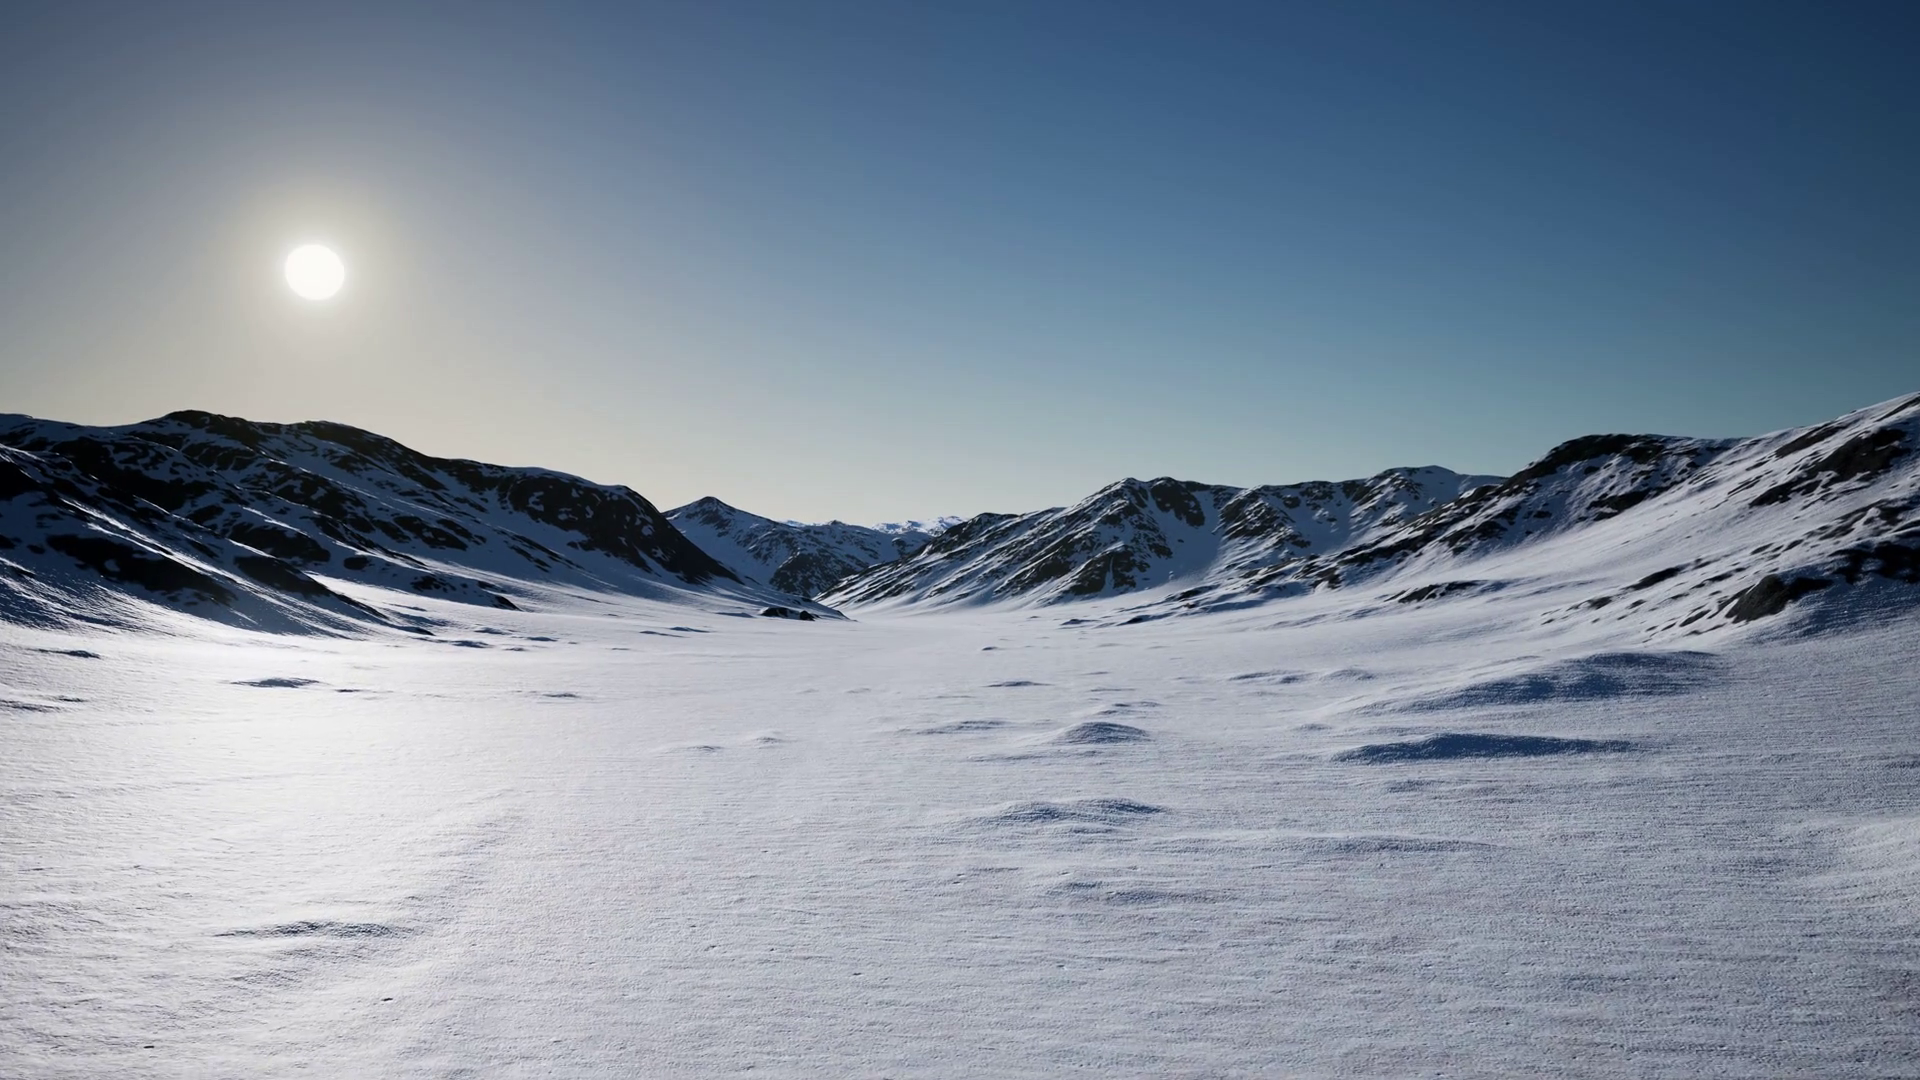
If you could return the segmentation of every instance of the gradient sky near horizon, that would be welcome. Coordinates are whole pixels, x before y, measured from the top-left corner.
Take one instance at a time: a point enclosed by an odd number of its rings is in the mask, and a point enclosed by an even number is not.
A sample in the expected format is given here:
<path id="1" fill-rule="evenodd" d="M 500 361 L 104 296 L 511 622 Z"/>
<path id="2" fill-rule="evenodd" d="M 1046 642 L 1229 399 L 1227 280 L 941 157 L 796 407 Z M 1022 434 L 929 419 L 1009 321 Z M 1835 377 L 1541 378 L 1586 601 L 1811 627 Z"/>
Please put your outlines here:
<path id="1" fill-rule="evenodd" d="M 1408 463 L 1505 474 L 1569 437 L 1602 430 L 1736 436 L 1813 422 L 1920 387 L 1920 5 L 1856 3 L 795 3 L 11 5 L 0 38 L 0 411 L 113 424 L 193 407 L 265 420 L 332 419 L 372 429 L 434 454 L 556 468 L 635 488 L 664 507 L 709 494 L 772 517 L 871 521 L 1066 504 L 1125 474 L 1245 484 L 1353 477 Z M 348 263 L 347 290 L 321 305 L 292 297 L 278 271 L 286 252 L 309 240 L 331 244 Z"/>

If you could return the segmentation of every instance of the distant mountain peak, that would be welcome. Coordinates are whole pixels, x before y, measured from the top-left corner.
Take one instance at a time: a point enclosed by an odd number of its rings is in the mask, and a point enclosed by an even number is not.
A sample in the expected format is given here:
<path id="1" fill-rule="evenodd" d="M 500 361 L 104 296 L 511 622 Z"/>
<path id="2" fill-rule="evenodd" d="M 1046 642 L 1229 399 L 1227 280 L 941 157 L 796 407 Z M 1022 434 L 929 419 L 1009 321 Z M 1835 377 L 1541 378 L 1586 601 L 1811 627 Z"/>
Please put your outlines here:
<path id="1" fill-rule="evenodd" d="M 1464 475 L 1436 466 L 1391 468 L 1360 479 L 1232 488 L 1163 476 L 1114 480 L 1069 507 L 870 525 L 773 521 L 707 496 L 663 514 L 637 492 L 547 470 L 430 457 L 375 433 L 327 421 L 272 425 L 192 409 L 122 427 L 91 427 L 0 415 L 0 618 L 32 622 L 116 619 L 119 608 L 144 601 L 264 629 L 332 629 L 407 618 L 364 597 L 406 593 L 499 608 L 536 603 L 554 588 L 833 615 L 803 598 L 848 605 L 1049 604 L 1102 599 L 1131 620 L 1237 608 L 1336 589 L 1375 605 L 1454 603 L 1476 595 L 1550 595 L 1543 581 L 1588 594 L 1539 612 L 1540 627 L 1618 621 L 1652 637 L 1689 635 L 1764 620 L 1786 611 L 1849 610 L 1854 589 L 1910 604 L 1920 581 L 1920 393 L 1807 427 L 1741 440 L 1608 433 L 1567 440 L 1509 478 Z"/>
<path id="2" fill-rule="evenodd" d="M 1031 602 L 1054 602 L 1129 592 L 1178 580 L 1199 579 L 1222 569 L 1263 568 L 1347 541 L 1352 530 L 1373 528 L 1431 508 L 1498 477 L 1466 477 L 1441 468 L 1389 470 L 1367 480 L 1237 489 L 1162 476 L 1147 481 L 1130 476 L 1110 483 L 1073 505 L 1020 515 L 987 514 L 949 526 L 916 557 L 897 564 L 876 566 L 828 593 L 843 603 L 904 601 L 945 603 L 1016 599 Z"/>
<path id="3" fill-rule="evenodd" d="M 777 521 L 746 512 L 709 495 L 667 512 L 667 519 L 741 579 L 762 583 L 795 596 L 810 597 L 825 591 L 843 578 L 878 564 L 887 563 L 918 552 L 931 537 L 920 530 L 872 528 L 835 521 L 819 524 Z"/>

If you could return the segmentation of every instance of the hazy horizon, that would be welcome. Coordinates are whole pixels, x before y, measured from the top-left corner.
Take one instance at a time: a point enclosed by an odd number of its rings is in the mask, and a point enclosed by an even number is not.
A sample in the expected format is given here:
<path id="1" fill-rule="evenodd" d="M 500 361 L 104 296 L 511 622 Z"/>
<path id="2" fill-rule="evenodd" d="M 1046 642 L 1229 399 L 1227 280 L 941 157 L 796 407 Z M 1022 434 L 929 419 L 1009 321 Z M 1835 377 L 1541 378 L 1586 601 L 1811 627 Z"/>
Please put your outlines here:
<path id="1" fill-rule="evenodd" d="M 1367 476 L 1401 464 L 1509 474 L 1567 437 L 1611 431 L 1730 437 L 1807 424 L 1913 391 L 1920 364 L 1920 213 L 1909 192 L 1920 149 L 1920 82 L 1907 73 L 1919 15 L 1907 5 L 1433 6 L 1209 5 L 1168 10 L 986 4 L 955 11 L 841 3 L 804 5 L 359 6 L 79 5 L 17 13 L 0 48 L 0 91 L 18 106 L 1 118 L 0 410 L 84 423 L 127 423 L 190 407 L 266 421 L 337 420 L 438 455 L 550 468 L 631 487 L 665 509 L 708 494 L 772 519 L 869 522 L 1065 505 L 1128 474 L 1246 485 Z M 309 241 L 336 247 L 348 267 L 345 291 L 319 304 L 289 294 L 278 262 Z"/>
<path id="2" fill-rule="evenodd" d="M 931 523 L 943 517 L 965 519 L 984 513 L 1025 513 L 1070 506 L 1108 486 L 1129 480 L 1150 481 L 1173 474 L 1150 471 L 1109 478 L 1073 497 L 1053 503 L 1024 507 L 990 506 L 961 513 L 948 511 L 923 514 L 900 514 L 860 519 L 837 517 L 796 518 L 775 516 L 711 492 L 673 501 L 658 500 L 636 485 L 621 479 L 575 475 L 592 482 L 631 488 L 663 511 L 675 510 L 704 498 L 716 498 L 738 510 L 779 521 L 822 524 L 833 521 L 862 525 L 898 524 L 913 521 Z M 1245 483 L 1218 481 L 1203 476 L 1177 476 L 1173 479 L 1235 487 L 1287 486 L 1317 481 L 1336 482 L 1364 479 L 1395 468 L 1443 467 L 1464 476 L 1508 476 L 1545 455 L 1559 444 L 1589 434 L 1638 434 L 1717 439 L 1733 439 L 1769 434 L 1769 430 L 1728 435 L 1704 435 L 1676 432 L 1586 432 L 1571 434 L 1541 448 L 1514 468 L 1498 472 L 1456 468 L 1443 462 L 1410 462 L 1387 466 L 1370 474 L 1349 476 L 1308 476 L 1250 481 Z M 441 458 L 482 461 L 487 464 L 568 472 L 535 462 L 492 461 L 469 454 L 432 452 L 396 439 L 411 449 Z M 324 421 L 328 418 L 310 417 L 300 420 L 268 420 L 257 417 L 239 417 L 250 422 L 290 424 Z M 1856 412 L 1912 395 L 1900 394 L 1882 401 L 1864 403 L 1845 412 Z M 156 416 L 99 426 L 124 426 L 163 418 Z M 38 417 L 62 422 L 81 423 L 60 417 Z M 1803 426 L 1811 427 L 1834 418 L 1828 417 Z M 371 433 L 391 438 L 386 432 Z"/>

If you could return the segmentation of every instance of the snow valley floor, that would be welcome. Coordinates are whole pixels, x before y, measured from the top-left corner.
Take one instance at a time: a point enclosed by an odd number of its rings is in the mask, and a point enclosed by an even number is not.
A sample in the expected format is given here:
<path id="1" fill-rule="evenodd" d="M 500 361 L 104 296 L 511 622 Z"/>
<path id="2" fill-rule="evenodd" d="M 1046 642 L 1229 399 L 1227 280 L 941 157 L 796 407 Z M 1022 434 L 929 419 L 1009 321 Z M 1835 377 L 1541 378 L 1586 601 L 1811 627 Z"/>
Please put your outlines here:
<path id="1" fill-rule="evenodd" d="M 1321 594 L 1262 608 L 1127 625 L 1067 609 L 868 613 L 851 622 L 732 618 L 633 599 L 534 613 L 422 601 L 434 638 L 270 636 L 182 616 L 153 633 L 9 630 L 0 652 L 0 1076 L 45 1077 L 840 1075 L 1752 1076 L 1920 1076 L 1919 621 L 1910 613 L 1809 635 L 1715 634 L 1693 649 L 1556 635 L 1479 600 L 1378 609 Z"/>

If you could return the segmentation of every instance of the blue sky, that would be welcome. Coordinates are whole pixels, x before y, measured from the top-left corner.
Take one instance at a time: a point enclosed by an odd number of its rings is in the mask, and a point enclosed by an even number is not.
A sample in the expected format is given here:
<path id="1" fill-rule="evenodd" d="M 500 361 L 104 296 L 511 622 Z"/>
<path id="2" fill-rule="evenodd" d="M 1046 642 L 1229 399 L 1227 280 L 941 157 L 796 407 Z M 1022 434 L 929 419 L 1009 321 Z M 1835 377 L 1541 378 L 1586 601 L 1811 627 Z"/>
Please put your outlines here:
<path id="1" fill-rule="evenodd" d="M 190 406 L 270 420 L 326 418 L 362 425 L 435 453 L 558 468 L 632 486 L 665 506 L 709 494 L 779 518 L 870 520 L 1058 505 L 1126 474 L 1249 484 L 1358 476 L 1403 463 L 1507 473 L 1575 434 L 1622 430 L 1729 436 L 1806 423 L 1920 388 L 1920 75 L 1920 9 L 1904 3 L 794 4 L 58 5 L 10 11 L 0 73 L 0 410 L 118 423 Z M 336 246 L 350 267 L 348 290 L 322 306 L 291 297 L 276 270 L 287 249 L 312 239 Z"/>

